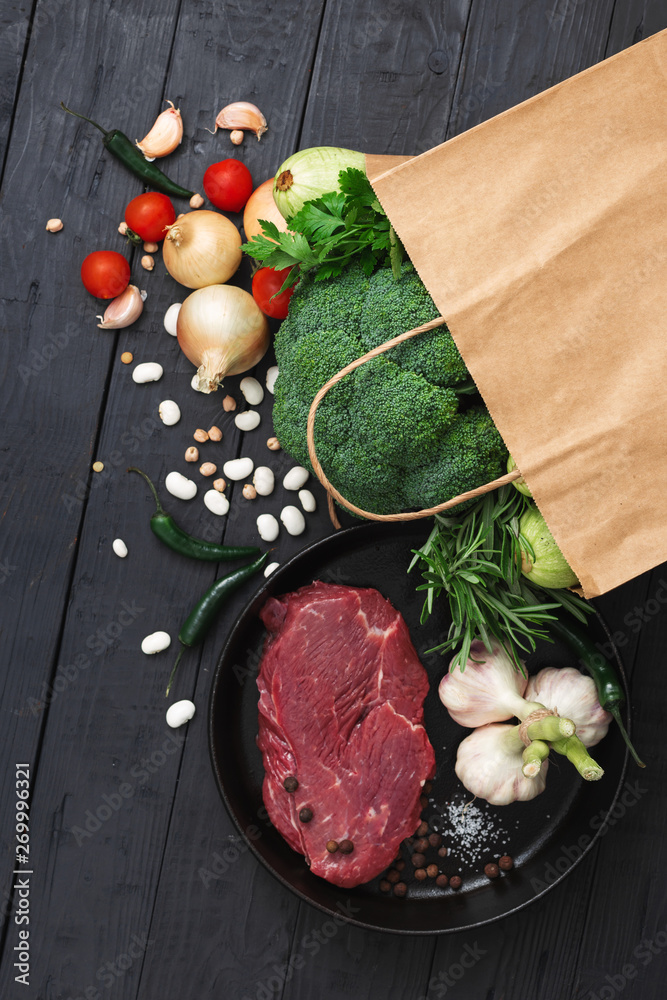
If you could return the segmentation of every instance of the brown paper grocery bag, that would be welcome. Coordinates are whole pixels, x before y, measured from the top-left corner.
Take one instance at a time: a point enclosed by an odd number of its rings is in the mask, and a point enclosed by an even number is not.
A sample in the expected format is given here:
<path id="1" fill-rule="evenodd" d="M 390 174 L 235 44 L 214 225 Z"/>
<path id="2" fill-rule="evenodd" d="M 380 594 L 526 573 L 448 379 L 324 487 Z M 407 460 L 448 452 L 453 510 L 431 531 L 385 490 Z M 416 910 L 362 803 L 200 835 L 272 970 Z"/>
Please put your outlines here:
<path id="1" fill-rule="evenodd" d="M 558 543 L 589 597 L 598 595 L 667 560 L 667 31 L 663 31 L 430 151 L 389 169 L 369 155 L 367 167 L 379 198 L 448 326 L 504 439 Z"/>

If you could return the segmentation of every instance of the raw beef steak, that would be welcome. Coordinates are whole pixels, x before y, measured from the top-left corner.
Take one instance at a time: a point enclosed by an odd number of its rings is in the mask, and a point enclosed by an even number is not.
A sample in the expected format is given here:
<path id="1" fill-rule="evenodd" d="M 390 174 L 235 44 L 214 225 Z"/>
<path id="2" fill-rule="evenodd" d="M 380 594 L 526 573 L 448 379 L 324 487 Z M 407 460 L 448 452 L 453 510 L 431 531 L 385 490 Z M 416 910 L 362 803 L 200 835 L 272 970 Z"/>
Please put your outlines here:
<path id="1" fill-rule="evenodd" d="M 434 772 L 435 755 L 421 722 L 428 681 L 402 617 L 377 590 L 316 582 L 289 594 L 267 600 L 260 615 L 269 633 L 257 682 L 260 693 L 258 745 L 262 752 L 265 770 L 263 797 L 272 822 L 293 849 L 303 854 L 314 873 L 344 888 L 370 881 L 393 861 L 403 838 L 412 835 L 419 823 L 421 786 Z M 352 853 L 326 850 L 330 841 L 353 843 Z M 298 780 L 298 788 L 290 793 L 283 785 L 287 777 Z"/>

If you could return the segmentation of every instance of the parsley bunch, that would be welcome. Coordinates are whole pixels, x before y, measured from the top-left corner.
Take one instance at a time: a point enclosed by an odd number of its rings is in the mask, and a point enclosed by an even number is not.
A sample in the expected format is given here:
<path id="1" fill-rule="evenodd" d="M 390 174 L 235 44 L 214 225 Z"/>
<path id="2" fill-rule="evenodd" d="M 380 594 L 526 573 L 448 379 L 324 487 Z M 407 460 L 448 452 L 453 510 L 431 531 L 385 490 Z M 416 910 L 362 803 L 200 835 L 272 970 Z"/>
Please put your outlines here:
<path id="1" fill-rule="evenodd" d="M 241 249 L 264 266 L 279 270 L 291 268 L 280 291 L 292 287 L 303 273 L 313 272 L 316 281 L 338 276 L 348 264 L 356 259 L 367 274 L 371 274 L 378 264 L 390 263 L 395 279 L 399 278 L 403 251 L 402 246 L 364 171 L 356 168 L 349 168 L 339 173 L 339 191 L 324 194 L 319 198 L 307 202 L 289 221 L 290 232 L 280 232 L 274 223 L 259 220 L 263 233 L 243 245 Z"/>

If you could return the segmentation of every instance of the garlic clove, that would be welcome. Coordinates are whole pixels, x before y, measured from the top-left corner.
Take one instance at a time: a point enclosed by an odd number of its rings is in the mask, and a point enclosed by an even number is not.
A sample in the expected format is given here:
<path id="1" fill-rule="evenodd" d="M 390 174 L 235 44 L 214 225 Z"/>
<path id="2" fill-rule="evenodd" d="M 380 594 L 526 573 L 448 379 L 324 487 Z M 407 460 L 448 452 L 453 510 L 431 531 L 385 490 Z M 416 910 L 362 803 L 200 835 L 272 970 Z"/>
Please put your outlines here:
<path id="1" fill-rule="evenodd" d="M 152 128 L 142 141 L 136 141 L 136 144 L 146 159 L 150 161 L 169 154 L 181 143 L 183 134 L 183 125 L 180 110 L 175 108 L 173 102 L 167 101 L 172 106 L 159 115 Z"/>
<path id="2" fill-rule="evenodd" d="M 252 130 L 259 140 L 267 129 L 267 122 L 264 116 L 257 106 L 248 102 L 234 102 L 223 108 L 218 115 L 215 122 L 216 127 L 215 132 L 219 128 L 224 128 L 232 130 Z"/>
<path id="3" fill-rule="evenodd" d="M 145 293 L 141 293 L 135 285 L 130 284 L 121 295 L 113 299 L 107 307 L 103 317 L 96 317 L 103 320 L 96 325 L 102 329 L 113 329 L 124 328 L 135 322 L 142 313 Z"/>

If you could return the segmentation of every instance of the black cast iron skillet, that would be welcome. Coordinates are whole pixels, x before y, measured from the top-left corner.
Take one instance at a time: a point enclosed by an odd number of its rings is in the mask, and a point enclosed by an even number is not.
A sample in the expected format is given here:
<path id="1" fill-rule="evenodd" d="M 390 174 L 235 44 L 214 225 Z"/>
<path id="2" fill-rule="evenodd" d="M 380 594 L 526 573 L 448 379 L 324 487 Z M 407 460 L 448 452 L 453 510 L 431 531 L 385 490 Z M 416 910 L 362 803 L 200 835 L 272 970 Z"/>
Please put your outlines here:
<path id="1" fill-rule="evenodd" d="M 446 933 L 461 930 L 499 919 L 534 902 L 569 873 L 613 823 L 627 763 L 626 748 L 615 724 L 591 753 L 606 771 L 601 781 L 584 783 L 567 760 L 552 753 L 546 790 L 530 802 L 499 807 L 473 802 L 475 821 L 489 828 L 484 836 L 444 837 L 450 855 L 441 859 L 433 847 L 425 863 L 436 862 L 446 875 L 460 874 L 464 883 L 458 891 L 437 888 L 433 880 L 415 881 L 407 847 L 403 849 L 408 894 L 402 899 L 379 891 L 379 879 L 351 890 L 341 889 L 312 874 L 301 855 L 294 852 L 271 825 L 262 801 L 263 764 L 255 742 L 258 728 L 256 679 L 265 635 L 258 613 L 268 596 L 282 594 L 317 580 L 378 589 L 404 616 L 416 648 L 432 683 L 424 708 L 424 724 L 436 754 L 437 774 L 423 816 L 433 830 L 447 829 L 452 809 L 458 817 L 470 796 L 455 777 L 454 765 L 458 743 L 469 732 L 455 724 L 439 701 L 436 688 L 448 665 L 449 657 L 424 653 L 444 638 L 450 622 L 443 602 L 423 627 L 419 622 L 422 598 L 416 591 L 418 568 L 407 574 L 412 550 L 425 542 L 424 524 L 366 524 L 341 531 L 311 545 L 273 573 L 249 603 L 232 630 L 216 668 L 209 712 L 210 752 L 218 786 L 227 809 L 254 854 L 275 877 L 303 899 L 327 912 L 368 928 L 408 934 Z M 543 642 L 526 663 L 531 674 L 546 666 L 577 665 L 568 649 Z M 514 860 L 515 868 L 492 882 L 483 873 L 484 864 L 507 852 Z M 593 618 L 589 627 L 596 641 L 609 642 L 604 623 Z"/>

